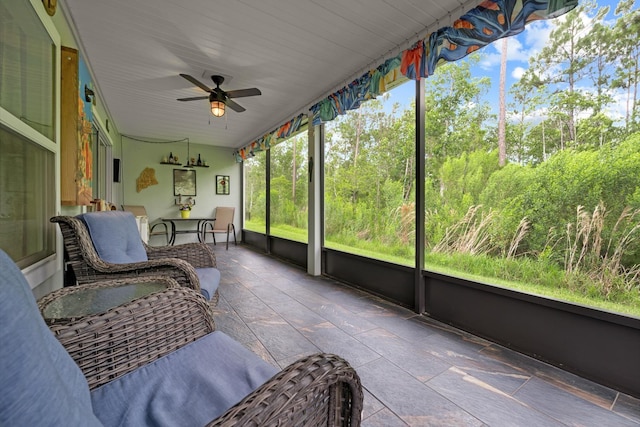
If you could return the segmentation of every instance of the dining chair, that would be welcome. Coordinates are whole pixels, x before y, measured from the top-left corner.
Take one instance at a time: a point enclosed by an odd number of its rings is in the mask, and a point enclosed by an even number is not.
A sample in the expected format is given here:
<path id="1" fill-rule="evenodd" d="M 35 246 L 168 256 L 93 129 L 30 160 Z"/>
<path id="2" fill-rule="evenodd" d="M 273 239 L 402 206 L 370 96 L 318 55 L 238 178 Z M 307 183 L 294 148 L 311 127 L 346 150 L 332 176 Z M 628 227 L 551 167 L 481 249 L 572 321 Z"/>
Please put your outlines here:
<path id="1" fill-rule="evenodd" d="M 234 242 L 237 245 L 236 233 L 234 224 L 233 224 L 235 209 L 235 207 L 216 207 L 214 221 L 206 221 L 202 226 L 202 241 L 205 242 L 207 232 L 212 234 L 214 245 L 216 245 L 215 233 L 226 233 L 226 248 L 228 251 L 229 238 L 229 234 L 233 232 Z"/>
<path id="2" fill-rule="evenodd" d="M 164 236 L 166 240 L 166 244 L 169 245 L 169 232 L 167 224 L 163 222 L 157 222 L 153 224 L 148 223 L 148 233 L 149 239 L 153 236 Z M 136 216 L 144 216 L 148 217 L 148 215 L 145 207 L 141 205 L 121 205 L 123 211 L 127 211 L 131 212 Z"/>

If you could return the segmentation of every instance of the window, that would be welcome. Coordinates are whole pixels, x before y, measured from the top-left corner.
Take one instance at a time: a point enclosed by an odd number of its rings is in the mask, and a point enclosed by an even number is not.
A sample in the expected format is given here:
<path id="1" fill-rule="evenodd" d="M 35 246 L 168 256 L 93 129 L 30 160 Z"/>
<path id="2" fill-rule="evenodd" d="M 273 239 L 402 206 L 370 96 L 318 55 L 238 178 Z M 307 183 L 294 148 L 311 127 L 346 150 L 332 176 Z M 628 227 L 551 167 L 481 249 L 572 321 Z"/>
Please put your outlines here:
<path id="1" fill-rule="evenodd" d="M 93 197 L 109 201 L 111 200 L 113 175 L 113 170 L 111 166 L 113 162 L 112 149 L 106 138 L 104 133 L 100 131 L 94 123 L 91 135 L 91 150 L 93 154 L 93 169 L 94 173 L 93 188 Z"/>
<path id="2" fill-rule="evenodd" d="M 0 209 L 0 245 L 22 269 L 55 253 L 55 229 L 48 219 L 56 213 L 55 136 L 55 88 L 56 74 L 54 42 L 30 3 L 17 0 L 10 0 L 0 3 Z"/>
<path id="3" fill-rule="evenodd" d="M 256 156 L 247 159 L 243 161 L 244 177 L 244 228 L 253 231 L 261 233 L 266 233 L 266 166 L 267 151 L 257 152 Z"/>
<path id="4" fill-rule="evenodd" d="M 415 83 L 406 82 L 377 99 L 364 102 L 358 110 L 353 110 L 326 124 L 324 148 L 325 164 L 324 194 L 325 212 L 325 247 L 406 265 L 415 265 L 415 257 Z"/>
<path id="5" fill-rule="evenodd" d="M 54 253 L 55 249 L 55 237 L 54 228 L 48 221 L 55 211 L 55 181 L 50 178 L 55 175 L 55 154 L 0 125 L 0 196 L 0 247 L 22 268 L 27 266 Z"/>
<path id="6" fill-rule="evenodd" d="M 308 215 L 308 168 L 307 164 L 308 142 L 308 132 L 304 131 L 284 141 L 279 143 L 270 149 L 271 184 L 270 189 L 270 207 L 271 211 L 270 218 L 270 235 L 306 243 L 308 239 L 307 227 Z"/>
<path id="7" fill-rule="evenodd" d="M 24 123 L 53 141 L 55 133 L 54 121 L 55 113 L 54 107 L 55 71 L 54 62 L 55 48 L 54 43 L 29 2 L 17 0 L 8 0 L 0 3 L 0 106 Z"/>
<path id="8" fill-rule="evenodd" d="M 500 132 L 499 75 L 502 40 L 463 60 L 442 66 L 425 83 L 426 121 L 426 268 L 451 275 L 640 317 L 640 295 L 637 290 L 640 273 L 640 147 L 639 104 L 629 95 L 638 85 L 636 68 L 640 55 L 638 36 L 631 23 L 638 15 L 638 10 L 616 14 L 603 3 L 584 3 L 555 21 L 533 23 L 516 39 L 505 42 L 525 52 L 532 52 L 531 57 L 502 57 L 507 67 L 504 132 Z"/>

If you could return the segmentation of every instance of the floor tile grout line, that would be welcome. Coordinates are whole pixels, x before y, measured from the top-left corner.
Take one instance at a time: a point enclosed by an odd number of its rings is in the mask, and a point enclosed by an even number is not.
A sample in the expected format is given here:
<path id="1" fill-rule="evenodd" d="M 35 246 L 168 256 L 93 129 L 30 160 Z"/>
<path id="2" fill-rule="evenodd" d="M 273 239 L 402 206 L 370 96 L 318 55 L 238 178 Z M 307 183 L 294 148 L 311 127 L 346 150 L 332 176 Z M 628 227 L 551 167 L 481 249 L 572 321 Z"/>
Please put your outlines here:
<path id="1" fill-rule="evenodd" d="M 318 350 L 323 351 L 320 347 L 310 340 L 303 334 L 293 325 L 279 313 L 274 310 L 268 304 L 263 302 L 267 306 L 274 311 L 279 318 L 281 320 L 290 327 L 298 333 L 312 345 L 318 349 Z M 263 341 L 257 336 L 253 330 L 249 325 L 249 324 L 253 322 L 247 322 L 240 316 L 240 318 L 250 330 L 251 332 L 267 351 L 273 359 L 278 365 L 282 361 L 287 359 L 289 357 L 280 360 L 274 355 Z M 255 296 L 259 299 L 261 298 Z"/>
<path id="2" fill-rule="evenodd" d="M 616 397 L 614 398 L 612 403 L 609 409 L 610 410 L 614 412 L 614 408 L 620 395 L 620 394 L 618 391 L 616 394 Z"/>
<path id="3" fill-rule="evenodd" d="M 403 423 L 406 427 L 411 427 L 411 425 L 405 421 L 402 417 L 385 404 L 369 390 L 367 389 L 368 392 L 377 400 L 383 404 L 383 408 L 380 409 L 366 418 L 367 419 L 372 418 L 370 417 L 384 410 L 385 409 L 387 410 Z M 365 419 L 361 420 L 364 421 Z M 363 388 L 365 388 L 364 385 Z"/>
<path id="4" fill-rule="evenodd" d="M 489 341 L 483 344 L 474 340 L 473 334 L 469 334 L 470 339 L 464 339 L 464 333 L 460 334 L 444 329 L 440 332 L 436 326 L 434 333 L 459 341 L 461 345 L 473 344 L 472 350 L 480 356 L 520 371 L 527 379 L 514 390 L 508 394 L 519 403 L 564 425 L 561 421 L 556 419 L 553 415 L 535 407 L 529 405 L 522 401 L 516 396 L 533 378 L 537 378 L 559 390 L 567 393 L 588 403 L 606 410 L 610 413 L 624 418 L 636 424 L 640 424 L 637 419 L 631 418 L 614 410 L 623 394 L 617 391 L 608 407 L 597 404 L 593 400 L 570 391 L 561 386 L 564 382 L 562 378 L 550 377 L 555 381 L 560 381 L 560 385 L 537 376 L 535 372 L 526 367 L 530 365 L 519 366 L 517 359 L 495 357 L 491 354 L 482 353 L 496 344 Z M 329 278 L 322 286 L 315 287 L 313 281 L 300 280 L 301 289 L 326 299 L 327 303 L 356 316 L 368 313 L 367 309 L 359 310 L 358 303 L 369 304 L 375 307 L 372 312 L 380 310 L 384 310 L 389 316 L 404 322 L 410 322 L 414 319 L 420 319 L 419 315 L 415 314 L 406 317 L 394 310 L 377 303 L 374 296 L 370 298 L 361 294 L 359 289 L 356 293 L 349 292 L 343 285 L 338 283 L 333 279 Z M 354 339 L 378 356 L 375 360 L 383 359 L 402 370 L 430 389 L 442 396 L 439 392 L 431 387 L 429 381 L 443 373 L 433 376 L 430 380 L 422 381 L 362 341 L 359 336 L 372 330 L 379 329 L 392 335 L 403 342 L 411 344 L 411 341 L 394 331 L 395 327 L 388 329 L 384 322 L 376 322 L 373 315 L 367 319 L 376 328 L 353 333 L 353 329 L 345 329 L 327 318 L 322 312 L 314 310 L 316 306 L 306 300 L 299 300 L 303 295 L 293 296 L 288 288 L 283 290 L 273 284 L 273 279 L 269 275 L 268 284 L 271 290 L 280 291 L 309 311 L 348 336 Z M 268 303 L 254 293 L 251 287 L 245 285 L 246 281 L 254 280 L 259 281 L 265 279 L 259 274 L 251 274 L 253 276 L 235 275 L 239 283 L 255 297 L 272 310 L 282 322 L 296 331 L 312 345 L 323 351 L 323 347 L 302 333 L 303 326 L 297 326 L 273 308 L 277 303 L 272 301 Z M 235 305 L 225 300 L 231 312 L 247 327 L 254 338 L 258 341 L 273 360 L 279 363 L 271 351 L 260 338 L 256 335 L 236 309 Z M 271 259 L 266 255 L 256 254 L 256 259 L 263 268 L 269 268 L 271 262 L 283 264 L 281 260 Z M 281 277 L 289 281 L 286 275 L 294 271 L 299 274 L 299 266 L 290 266 L 285 263 L 285 268 L 273 275 L 274 278 Z M 578 384 L 574 387 L 577 392 L 581 392 L 585 395 L 597 398 L 600 394 L 594 394 L 585 382 L 585 386 Z M 234 254 L 229 254 L 223 263 L 231 270 L 242 266 L 242 264 L 233 260 Z M 351 303 L 344 305 L 339 303 L 340 294 L 343 290 Z M 474 414 L 469 412 L 455 403 L 443 396 L 446 400 L 481 422 L 484 422 Z M 383 407 L 407 424 L 394 411 L 369 391 L 374 398 L 383 403 Z M 426 353 L 438 358 L 449 366 L 455 366 L 445 359 L 435 354 L 425 351 Z M 498 345 L 504 351 L 513 353 L 511 349 Z M 326 292 L 332 292 L 331 298 L 325 298 Z M 429 322 L 425 322 L 425 328 L 434 326 Z M 228 286 L 236 286 L 233 282 Z M 325 281 L 322 277 L 317 280 Z M 370 415 L 378 413 L 381 409 Z M 295 279 L 290 281 L 295 283 Z"/>

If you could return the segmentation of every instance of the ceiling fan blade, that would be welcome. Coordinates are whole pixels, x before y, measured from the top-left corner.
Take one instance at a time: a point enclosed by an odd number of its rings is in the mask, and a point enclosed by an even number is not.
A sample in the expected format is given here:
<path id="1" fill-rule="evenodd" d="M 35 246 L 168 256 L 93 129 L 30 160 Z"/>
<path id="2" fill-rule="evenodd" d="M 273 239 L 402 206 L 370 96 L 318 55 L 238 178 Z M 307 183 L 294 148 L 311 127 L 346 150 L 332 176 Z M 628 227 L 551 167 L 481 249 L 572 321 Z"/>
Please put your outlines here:
<path id="1" fill-rule="evenodd" d="M 246 111 L 246 109 L 233 101 L 229 99 L 226 100 L 226 105 L 233 110 L 240 113 Z"/>
<path id="2" fill-rule="evenodd" d="M 200 96 L 196 97 L 192 97 L 176 99 L 179 101 L 191 101 L 198 100 L 207 99 L 210 97 L 208 96 Z"/>
<path id="3" fill-rule="evenodd" d="M 180 74 L 180 76 L 184 78 L 193 84 L 197 86 L 203 90 L 207 92 L 211 92 L 211 89 L 193 77 L 189 75 L 185 74 Z"/>
<path id="4" fill-rule="evenodd" d="M 259 89 L 255 88 L 248 88 L 250 89 L 233 90 L 225 92 L 229 99 L 230 98 L 235 98 L 253 96 L 261 95 L 261 91 Z"/>

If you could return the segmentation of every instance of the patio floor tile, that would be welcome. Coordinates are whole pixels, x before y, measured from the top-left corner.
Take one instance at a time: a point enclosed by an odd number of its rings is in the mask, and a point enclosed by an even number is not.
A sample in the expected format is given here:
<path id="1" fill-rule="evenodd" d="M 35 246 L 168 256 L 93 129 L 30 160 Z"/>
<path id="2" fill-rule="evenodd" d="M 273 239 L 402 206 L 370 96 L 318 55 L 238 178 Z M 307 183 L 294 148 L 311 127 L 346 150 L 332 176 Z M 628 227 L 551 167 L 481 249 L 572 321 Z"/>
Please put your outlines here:
<path id="1" fill-rule="evenodd" d="M 283 368 L 303 356 L 321 351 L 338 354 L 350 362 L 360 376 L 364 389 L 363 427 L 428 426 L 640 426 L 640 400 L 439 322 L 328 278 L 308 276 L 303 269 L 240 245 L 230 246 L 228 252 L 220 245 L 213 246 L 222 275 L 220 303 L 214 311 L 217 328 L 227 333 L 273 365 Z"/>

